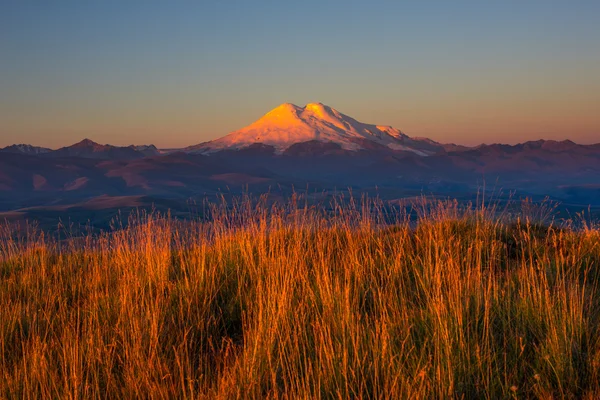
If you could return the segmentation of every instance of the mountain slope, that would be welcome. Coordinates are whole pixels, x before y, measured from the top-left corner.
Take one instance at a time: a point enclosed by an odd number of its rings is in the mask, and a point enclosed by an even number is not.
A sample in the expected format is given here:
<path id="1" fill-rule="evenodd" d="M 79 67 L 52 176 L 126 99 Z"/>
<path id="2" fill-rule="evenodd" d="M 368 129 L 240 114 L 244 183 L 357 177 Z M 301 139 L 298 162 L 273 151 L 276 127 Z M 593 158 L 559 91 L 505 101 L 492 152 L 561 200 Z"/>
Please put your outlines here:
<path id="1" fill-rule="evenodd" d="M 393 127 L 367 124 L 358 121 L 328 106 L 318 103 L 310 103 L 303 107 L 285 103 L 274 109 L 252 124 L 240 130 L 231 133 L 221 138 L 185 149 L 188 151 L 206 153 L 229 149 L 240 149 L 259 143 L 274 147 L 277 152 L 281 153 L 295 144 L 312 141 L 331 142 L 338 144 L 345 150 L 358 150 L 371 148 L 373 143 L 392 150 L 409 151 L 423 156 L 433 154 L 443 149 L 442 145 L 427 139 L 417 139 L 411 138 Z"/>

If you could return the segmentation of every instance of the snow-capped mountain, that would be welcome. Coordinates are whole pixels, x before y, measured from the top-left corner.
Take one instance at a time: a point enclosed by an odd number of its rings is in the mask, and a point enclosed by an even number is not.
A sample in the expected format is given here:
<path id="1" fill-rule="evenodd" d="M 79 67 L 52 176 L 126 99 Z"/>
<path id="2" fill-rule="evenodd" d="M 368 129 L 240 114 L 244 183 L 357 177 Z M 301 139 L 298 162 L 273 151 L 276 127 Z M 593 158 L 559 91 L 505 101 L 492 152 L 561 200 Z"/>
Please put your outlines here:
<path id="1" fill-rule="evenodd" d="M 53 150 L 47 148 L 39 147 L 26 144 L 17 144 L 8 146 L 0 150 L 0 152 L 9 153 L 19 154 L 36 155 L 48 153 Z"/>
<path id="2" fill-rule="evenodd" d="M 372 148 L 374 144 L 386 147 L 393 150 L 408 151 L 424 156 L 433 154 L 443 149 L 442 145 L 429 139 L 411 138 L 399 130 L 392 127 L 362 123 L 332 108 L 321 103 L 310 103 L 303 107 L 289 103 L 285 103 L 272 110 L 257 121 L 246 127 L 215 140 L 187 148 L 188 152 L 210 153 L 222 150 L 235 150 L 245 148 L 257 143 L 273 146 L 279 154 L 295 144 L 312 141 L 331 142 L 338 144 L 342 149 L 355 151 Z"/>

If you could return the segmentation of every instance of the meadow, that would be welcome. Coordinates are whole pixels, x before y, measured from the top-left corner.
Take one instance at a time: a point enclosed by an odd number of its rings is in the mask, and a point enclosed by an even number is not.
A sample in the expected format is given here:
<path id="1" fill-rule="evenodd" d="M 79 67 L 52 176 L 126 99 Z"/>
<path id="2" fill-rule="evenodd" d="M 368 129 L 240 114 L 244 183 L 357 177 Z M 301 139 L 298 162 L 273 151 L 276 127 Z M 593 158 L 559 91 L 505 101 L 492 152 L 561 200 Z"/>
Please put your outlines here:
<path id="1" fill-rule="evenodd" d="M 493 205 L 462 205 L 454 201 L 426 201 L 395 215 L 392 224 L 387 210 L 377 200 L 343 201 L 324 208 L 306 206 L 296 199 L 280 205 L 261 200 L 243 199 L 210 205 L 210 220 L 183 221 L 156 213 L 139 213 L 106 233 L 92 233 L 60 240 L 31 226 L 24 232 L 5 224 L 0 239 L 0 398 L 224 398 L 336 398 L 600 398 L 600 227 L 582 217 L 572 221 L 555 221 L 547 210 L 526 203 L 515 212 L 502 211 Z"/>

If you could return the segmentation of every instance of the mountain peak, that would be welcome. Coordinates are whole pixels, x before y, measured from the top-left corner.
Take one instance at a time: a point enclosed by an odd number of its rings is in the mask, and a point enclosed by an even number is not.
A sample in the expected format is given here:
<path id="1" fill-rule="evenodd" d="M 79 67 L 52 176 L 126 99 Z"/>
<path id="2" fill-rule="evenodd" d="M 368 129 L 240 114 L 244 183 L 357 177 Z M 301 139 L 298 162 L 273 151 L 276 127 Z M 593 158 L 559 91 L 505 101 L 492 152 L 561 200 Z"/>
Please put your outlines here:
<path id="1" fill-rule="evenodd" d="M 295 119 L 298 117 L 298 113 L 302 111 L 302 108 L 295 105 L 291 103 L 284 103 L 273 109 L 263 116 L 261 119 L 275 118 L 280 119 Z"/>
<path id="2" fill-rule="evenodd" d="M 204 152 L 212 152 L 227 149 L 241 149 L 256 143 L 261 143 L 275 148 L 277 152 L 281 153 L 294 144 L 312 141 L 337 143 L 342 149 L 355 151 L 374 147 L 368 142 L 373 142 L 381 148 L 413 152 L 422 155 L 432 154 L 442 147 L 435 142 L 409 138 L 399 130 L 388 126 L 373 125 L 360 122 L 320 102 L 313 102 L 301 107 L 291 103 L 283 103 L 270 111 L 258 120 L 248 126 L 216 140 L 189 148 L 189 150 Z"/>
<path id="3" fill-rule="evenodd" d="M 270 111 L 272 112 L 278 110 L 284 110 L 293 111 L 298 110 L 302 107 L 300 107 L 292 103 L 283 103 Z"/>
<path id="4" fill-rule="evenodd" d="M 330 108 L 322 103 L 318 102 L 314 103 L 308 103 L 304 108 L 305 110 L 322 111 L 326 109 L 326 108 Z"/>
<path id="5" fill-rule="evenodd" d="M 94 147 L 99 146 L 99 144 L 87 138 L 86 138 L 81 141 L 71 146 L 72 147 Z"/>
<path id="6" fill-rule="evenodd" d="M 321 111 L 327 109 L 331 109 L 331 107 L 327 106 L 322 103 L 318 102 L 314 103 L 309 103 L 303 108 L 306 110 Z"/>
<path id="7" fill-rule="evenodd" d="M 302 107 L 296 105 L 292 103 L 284 103 L 273 109 L 265 115 L 270 115 L 293 114 L 294 116 L 298 116 L 298 113 L 307 112 L 305 111 L 311 112 L 319 116 L 324 116 L 330 114 L 340 115 L 340 113 L 328 106 L 319 102 L 314 103 L 309 103 Z"/>

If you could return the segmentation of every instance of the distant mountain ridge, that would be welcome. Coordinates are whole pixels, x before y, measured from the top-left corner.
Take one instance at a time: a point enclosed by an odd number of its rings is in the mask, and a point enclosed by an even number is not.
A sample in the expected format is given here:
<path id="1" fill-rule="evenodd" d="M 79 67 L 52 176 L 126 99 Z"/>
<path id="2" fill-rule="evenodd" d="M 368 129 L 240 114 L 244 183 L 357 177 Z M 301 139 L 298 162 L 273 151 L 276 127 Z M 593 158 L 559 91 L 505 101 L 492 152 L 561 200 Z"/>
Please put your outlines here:
<path id="1" fill-rule="evenodd" d="M 7 153 L 31 155 L 43 155 L 49 157 L 66 157 L 87 158 L 104 160 L 135 159 L 174 153 L 202 154 L 207 155 L 223 152 L 244 150 L 282 155 L 313 154 L 330 154 L 350 151 L 391 152 L 411 153 L 420 156 L 465 152 L 469 154 L 497 152 L 517 152 L 543 150 L 557 152 L 586 149 L 593 151 L 600 149 L 600 143 L 591 145 L 582 145 L 569 140 L 558 141 L 541 139 L 512 145 L 496 143 L 469 147 L 452 143 L 440 143 L 425 137 L 410 137 L 398 129 L 388 126 L 362 123 L 322 103 L 310 103 L 302 107 L 289 103 L 284 103 L 272 110 L 250 125 L 219 138 L 184 148 L 158 149 L 155 145 L 123 146 L 103 145 L 88 139 L 56 150 L 24 144 L 16 144 L 0 149 L 0 153 Z"/>
<path id="2" fill-rule="evenodd" d="M 0 148 L 0 153 L 26 154 L 29 155 L 38 155 L 48 153 L 52 151 L 51 149 L 47 148 L 34 146 L 27 144 L 14 144 L 1 149 Z"/>
<path id="3" fill-rule="evenodd" d="M 391 200 L 426 194 L 468 198 L 477 192 L 483 182 L 494 182 L 494 186 L 526 196 L 551 197 L 577 206 L 593 204 L 600 208 L 600 144 L 584 145 L 571 141 L 539 140 L 515 144 L 484 144 L 472 147 L 441 143 L 425 138 L 413 138 L 390 126 L 365 124 L 320 103 L 310 103 L 302 108 L 286 102 L 247 127 L 212 141 L 182 149 L 159 150 L 154 145 L 118 146 L 97 143 L 89 139 L 55 150 L 27 145 L 13 145 L 0 150 L 0 212 L 19 210 L 20 214 L 34 217 L 49 207 L 71 208 L 115 206 L 108 198 L 145 198 L 186 209 L 186 200 L 225 193 L 237 194 L 246 189 L 260 194 L 277 190 L 288 194 L 301 187 L 321 193 L 331 193 L 349 188 L 368 193 L 375 191 L 382 198 Z"/>
<path id="4" fill-rule="evenodd" d="M 102 145 L 88 139 L 85 139 L 71 146 L 64 147 L 54 151 L 47 153 L 47 156 L 54 157 L 73 157 L 99 159 L 136 159 L 160 154 L 154 145 L 146 146 L 135 146 L 121 147 L 109 145 Z"/>
<path id="5" fill-rule="evenodd" d="M 131 159 L 135 159 L 159 155 L 160 151 L 153 145 L 129 146 L 123 147 L 99 144 L 89 139 L 85 139 L 72 145 L 63 147 L 56 150 L 24 144 L 13 145 L 0 149 L 0 153 L 7 153 L 29 155 L 38 155 L 46 157 L 60 158 L 67 157 L 98 159 L 102 160 Z"/>

